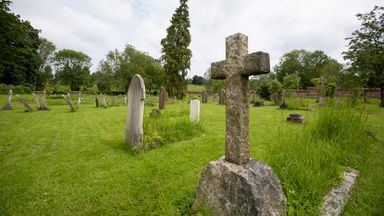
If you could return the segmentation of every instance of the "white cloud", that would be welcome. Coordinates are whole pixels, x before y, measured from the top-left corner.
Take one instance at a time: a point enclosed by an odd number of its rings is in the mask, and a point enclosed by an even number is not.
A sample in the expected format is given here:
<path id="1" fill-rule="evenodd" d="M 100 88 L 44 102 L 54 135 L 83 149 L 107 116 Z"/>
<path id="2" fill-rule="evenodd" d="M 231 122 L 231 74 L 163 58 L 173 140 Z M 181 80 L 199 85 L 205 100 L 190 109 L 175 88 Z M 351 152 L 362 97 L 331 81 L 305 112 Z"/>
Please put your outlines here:
<path id="1" fill-rule="evenodd" d="M 249 52 L 261 50 L 270 53 L 272 66 L 277 63 L 280 57 L 285 53 L 293 49 L 322 50 L 332 57 L 342 62 L 341 54 L 347 43 L 344 38 L 350 35 L 353 30 L 358 29 L 360 24 L 354 15 L 360 12 L 368 12 L 376 5 L 382 5 L 384 0 L 372 0 L 368 1 L 356 0 L 325 0 L 321 1 L 309 0 L 279 0 L 271 1 L 249 0 L 189 0 L 192 40 L 191 47 L 193 55 L 190 76 L 203 74 L 211 62 L 223 59 L 225 55 L 225 37 L 240 31 L 249 36 Z M 156 58 L 161 57 L 161 49 L 160 40 L 164 37 L 172 15 L 179 4 L 178 0 L 88 0 L 82 1 L 68 0 L 15 0 L 11 9 L 23 18 L 29 20 L 34 27 L 42 30 L 42 35 L 56 44 L 59 49 L 68 48 L 83 51 L 93 58 L 93 71 L 98 63 L 110 50 L 117 49 L 122 50 L 125 44 L 131 44 L 140 50 L 145 51 Z"/>

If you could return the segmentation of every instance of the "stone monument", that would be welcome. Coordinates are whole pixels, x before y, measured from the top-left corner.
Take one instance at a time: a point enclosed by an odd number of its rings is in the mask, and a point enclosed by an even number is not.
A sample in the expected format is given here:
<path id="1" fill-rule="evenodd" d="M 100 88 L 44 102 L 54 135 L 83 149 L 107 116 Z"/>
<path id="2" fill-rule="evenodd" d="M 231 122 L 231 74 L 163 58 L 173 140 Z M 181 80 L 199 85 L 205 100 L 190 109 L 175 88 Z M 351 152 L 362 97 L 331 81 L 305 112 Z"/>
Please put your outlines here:
<path id="1" fill-rule="evenodd" d="M 3 105 L 2 110 L 11 110 L 12 108 L 11 102 L 12 98 L 12 89 L 9 89 L 8 96 L 8 101 L 7 103 Z"/>
<path id="2" fill-rule="evenodd" d="M 62 94 L 62 96 L 67 103 L 70 108 L 71 112 L 75 112 L 75 108 L 73 104 L 72 100 L 69 93 L 66 95 Z"/>
<path id="3" fill-rule="evenodd" d="M 32 93 L 35 101 L 37 105 L 38 109 L 39 111 L 41 107 L 40 104 L 40 103 L 35 93 Z"/>
<path id="4" fill-rule="evenodd" d="M 200 109 L 200 101 L 198 100 L 191 100 L 190 103 L 190 120 L 193 121 L 197 122 L 199 121 Z"/>
<path id="5" fill-rule="evenodd" d="M 143 135 L 143 128 L 144 104 L 145 96 L 146 98 L 145 91 L 145 85 L 143 80 L 141 76 L 136 73 L 132 78 L 129 85 L 128 94 L 127 118 L 126 127 L 126 143 L 134 149 L 140 149 L 142 141 Z"/>
<path id="6" fill-rule="evenodd" d="M 225 89 L 221 89 L 219 93 L 219 104 L 224 105 L 225 105 L 226 101 L 226 94 L 225 90 L 226 91 Z"/>
<path id="7" fill-rule="evenodd" d="M 202 103 L 207 103 L 208 101 L 208 92 L 205 90 L 203 90 L 202 93 Z"/>
<path id="8" fill-rule="evenodd" d="M 226 38 L 226 60 L 214 63 L 211 66 L 212 79 L 226 79 L 227 84 L 226 89 L 226 135 L 225 156 L 216 161 L 211 161 L 202 172 L 200 180 L 197 186 L 196 199 L 193 207 L 195 210 L 201 208 L 207 208 L 213 211 L 217 215 L 284 215 L 286 212 L 286 199 L 281 186 L 280 181 L 269 166 L 262 162 L 254 159 L 250 159 L 249 153 L 248 128 L 249 124 L 248 95 L 248 77 L 251 75 L 264 74 L 270 72 L 269 55 L 263 52 L 259 52 L 248 54 L 248 37 L 242 34 L 238 33 Z"/>
<path id="9" fill-rule="evenodd" d="M 43 94 L 41 95 L 40 96 L 40 110 L 49 110 L 47 106 L 46 102 L 45 98 L 46 100 L 46 90 L 43 90 Z"/>
<path id="10" fill-rule="evenodd" d="M 160 111 L 162 109 L 164 109 L 167 98 L 167 94 L 165 88 L 163 87 L 160 88 L 159 97 L 159 107 Z"/>
<path id="11" fill-rule="evenodd" d="M 31 107 L 29 105 L 22 97 L 17 94 L 16 95 L 17 100 L 18 98 L 19 103 L 23 105 L 25 109 L 25 112 L 31 112 L 33 111 Z"/>

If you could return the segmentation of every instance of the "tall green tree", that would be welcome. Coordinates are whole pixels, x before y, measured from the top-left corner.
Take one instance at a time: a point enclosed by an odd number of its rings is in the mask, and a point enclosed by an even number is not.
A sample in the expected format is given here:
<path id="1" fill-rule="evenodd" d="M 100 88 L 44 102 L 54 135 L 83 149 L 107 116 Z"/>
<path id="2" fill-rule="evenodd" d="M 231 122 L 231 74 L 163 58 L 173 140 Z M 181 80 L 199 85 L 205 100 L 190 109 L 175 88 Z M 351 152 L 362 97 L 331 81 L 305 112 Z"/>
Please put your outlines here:
<path id="1" fill-rule="evenodd" d="M 341 66 L 338 62 L 327 55 L 323 51 L 317 50 L 312 52 L 301 49 L 302 50 L 293 50 L 285 54 L 280 58 L 280 62 L 274 67 L 277 79 L 281 82 L 283 82 L 283 78 L 287 75 L 296 73 L 300 78 L 300 87 L 305 88 L 313 85 L 311 79 L 318 77 L 325 71 L 331 76 L 337 76 L 341 71 Z M 337 66 L 336 68 L 335 63 Z"/>
<path id="2" fill-rule="evenodd" d="M 64 49 L 59 51 L 55 54 L 54 61 L 55 66 L 56 70 L 55 79 L 62 84 L 70 86 L 70 90 L 80 90 L 81 86 L 84 86 L 89 84 L 90 77 L 90 73 L 89 69 L 91 66 L 91 58 L 87 55 L 79 51 L 68 49 Z"/>
<path id="3" fill-rule="evenodd" d="M 39 48 L 38 47 L 38 52 L 40 59 L 40 64 L 39 69 L 37 74 L 36 85 L 36 90 L 44 90 L 45 88 L 46 83 L 53 78 L 52 67 L 53 60 L 55 53 L 56 48 L 54 44 L 50 41 L 44 38 L 41 38 L 41 42 Z"/>
<path id="4" fill-rule="evenodd" d="M 347 51 L 343 53 L 345 59 L 350 61 L 352 70 L 363 83 L 364 87 L 379 87 L 381 90 L 381 106 L 384 106 L 384 7 L 375 6 L 373 10 L 367 13 L 355 15 L 361 22 L 361 26 L 359 30 L 354 31 L 350 37 L 346 38 L 349 42 Z"/>
<path id="5" fill-rule="evenodd" d="M 12 1 L 6 0 L 1 0 L 0 3 L 0 83 L 13 84 L 15 85 L 20 84 L 28 85 L 32 87 L 36 82 L 40 59 L 37 51 L 40 43 L 39 36 L 39 30 L 32 27 L 28 21 L 21 20 L 19 15 L 11 14 L 9 7 Z"/>
<path id="6" fill-rule="evenodd" d="M 170 96 L 184 97 L 187 89 L 187 84 L 186 77 L 187 73 L 190 68 L 190 60 L 192 56 L 192 53 L 189 47 L 191 40 L 189 29 L 190 28 L 189 13 L 188 9 L 187 0 L 180 0 L 180 4 L 173 15 L 171 21 L 171 25 L 167 29 L 167 34 L 165 38 L 161 40 L 162 50 L 162 59 L 164 63 L 164 68 L 166 72 L 166 89 Z"/>

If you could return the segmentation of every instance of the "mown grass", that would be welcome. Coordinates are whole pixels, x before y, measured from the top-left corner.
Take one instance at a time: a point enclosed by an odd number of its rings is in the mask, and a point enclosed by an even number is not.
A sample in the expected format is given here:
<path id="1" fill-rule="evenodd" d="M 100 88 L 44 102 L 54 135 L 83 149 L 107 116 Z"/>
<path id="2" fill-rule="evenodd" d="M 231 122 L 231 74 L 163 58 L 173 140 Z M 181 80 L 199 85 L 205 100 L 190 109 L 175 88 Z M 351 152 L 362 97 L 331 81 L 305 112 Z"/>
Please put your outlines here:
<path id="1" fill-rule="evenodd" d="M 225 107 L 216 103 L 201 104 L 200 124 L 202 128 L 199 132 L 180 137 L 181 141 L 173 141 L 174 135 L 153 149 L 134 153 L 127 150 L 124 139 L 126 107 L 122 105 L 107 109 L 94 107 L 93 101 L 82 105 L 76 112 L 71 113 L 63 99 L 47 99 L 50 111 L 37 111 L 30 113 L 25 113 L 20 105 L 15 102 L 13 111 L 0 111 L 0 215 L 188 215 L 194 199 L 195 188 L 203 168 L 210 160 L 216 160 L 224 154 L 225 124 Z M 346 209 L 345 215 L 380 215 L 384 210 L 383 188 L 384 176 L 383 164 L 384 146 L 384 111 L 375 104 L 371 104 L 350 109 L 334 108 L 318 109 L 314 101 L 310 101 L 309 106 L 317 109 L 310 111 L 297 111 L 279 110 L 276 106 L 250 107 L 250 136 L 251 156 L 270 164 L 281 180 L 287 197 L 290 215 L 316 215 L 321 198 L 331 187 L 339 182 L 340 173 L 347 167 L 357 168 L 361 172 L 356 189 Z M 153 120 L 160 124 L 165 121 L 180 122 L 188 115 L 188 105 L 186 101 L 178 101 L 166 106 L 161 119 L 152 119 L 146 117 L 145 125 L 151 127 Z M 305 116 L 308 123 L 300 125 L 287 123 L 285 119 L 292 112 L 298 112 Z M 147 98 L 145 116 L 157 105 L 157 98 Z M 190 127 L 170 124 L 163 126 L 165 131 L 175 130 L 188 131 Z M 326 132 L 335 124 L 339 125 L 330 132 Z M 358 144 L 361 140 L 366 141 L 362 147 Z M 349 125 L 339 118 L 347 118 Z M 6 96 L 0 96 L 1 101 L 6 101 Z M 370 137 L 370 131 L 376 136 Z M 34 102 L 26 97 L 31 104 Z M 89 95 L 89 101 L 94 98 Z"/>

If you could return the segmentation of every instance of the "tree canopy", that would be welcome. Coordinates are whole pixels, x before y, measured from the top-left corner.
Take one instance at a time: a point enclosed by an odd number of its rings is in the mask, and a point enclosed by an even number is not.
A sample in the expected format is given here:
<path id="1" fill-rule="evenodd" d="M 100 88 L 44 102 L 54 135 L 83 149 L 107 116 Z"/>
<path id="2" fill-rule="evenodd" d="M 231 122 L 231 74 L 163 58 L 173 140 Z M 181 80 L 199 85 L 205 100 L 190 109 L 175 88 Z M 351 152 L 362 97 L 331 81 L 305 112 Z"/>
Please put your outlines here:
<path id="1" fill-rule="evenodd" d="M 35 85 L 38 71 L 40 63 L 40 59 L 37 51 L 40 45 L 39 30 L 32 27 L 28 21 L 21 20 L 19 15 L 16 15 L 10 12 L 9 7 L 12 1 L 2 0 L 0 2 L 0 79 L 0 83 L 11 84 L 15 85 L 20 84 L 31 86 L 31 87 Z"/>
<path id="2" fill-rule="evenodd" d="M 171 21 L 171 25 L 167 29 L 167 34 L 165 38 L 161 40 L 162 50 L 162 59 L 164 63 L 164 67 L 166 74 L 166 89 L 171 97 L 172 96 L 176 95 L 180 97 L 184 96 L 187 89 L 187 83 L 186 78 L 187 72 L 190 68 L 190 60 L 192 56 L 192 51 L 188 48 L 191 41 L 191 38 L 189 30 L 190 26 L 189 15 L 187 0 L 180 0 L 180 4 L 173 15 Z"/>
<path id="3" fill-rule="evenodd" d="M 56 70 L 55 79 L 62 84 L 69 85 L 71 90 L 80 90 L 81 86 L 89 84 L 90 73 L 89 69 L 91 66 L 91 58 L 87 55 L 79 51 L 68 49 L 63 49 L 56 53 L 54 58 Z"/>
<path id="4" fill-rule="evenodd" d="M 311 83 L 311 79 L 318 77 L 323 73 L 327 73 L 328 75 L 333 77 L 340 73 L 341 73 L 342 65 L 324 53 L 323 51 L 317 50 L 313 52 L 301 49 L 302 50 L 293 50 L 285 54 L 280 58 L 280 62 L 274 67 L 274 71 L 276 74 L 277 79 L 281 82 L 284 82 L 283 78 L 287 75 L 296 73 L 300 78 L 300 87 L 304 88 L 314 85 Z"/>
<path id="5" fill-rule="evenodd" d="M 373 10 L 367 13 L 361 14 L 357 14 L 357 18 L 362 22 L 360 29 L 354 31 L 350 37 L 346 38 L 349 42 L 347 51 L 342 54 L 344 54 L 344 58 L 350 61 L 351 70 L 362 82 L 365 87 L 381 87 L 381 105 L 384 106 L 384 40 L 384 7 L 375 6 Z"/>

